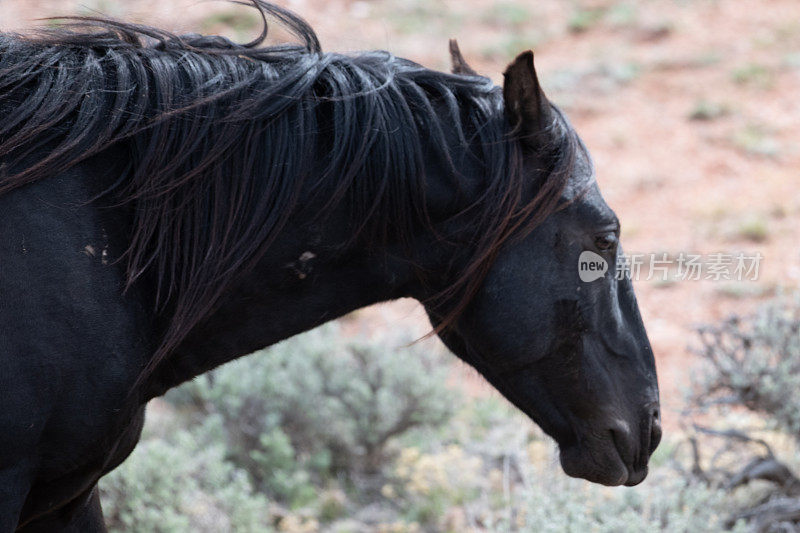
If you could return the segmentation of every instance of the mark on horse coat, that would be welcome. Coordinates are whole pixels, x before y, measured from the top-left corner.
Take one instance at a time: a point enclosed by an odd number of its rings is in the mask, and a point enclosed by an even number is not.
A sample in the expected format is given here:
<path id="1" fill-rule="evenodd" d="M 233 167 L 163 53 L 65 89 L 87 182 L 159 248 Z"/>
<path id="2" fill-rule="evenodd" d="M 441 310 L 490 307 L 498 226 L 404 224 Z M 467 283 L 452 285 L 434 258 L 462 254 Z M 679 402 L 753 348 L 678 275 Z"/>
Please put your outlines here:
<path id="1" fill-rule="evenodd" d="M 81 252 L 90 257 L 97 257 L 98 250 L 91 244 L 87 244 Z M 108 245 L 106 244 L 100 252 L 101 263 L 104 265 L 108 265 Z"/>
<path id="2" fill-rule="evenodd" d="M 101 254 L 101 262 L 104 266 L 108 264 L 108 236 L 106 231 L 104 227 L 101 228 L 102 235 L 102 239 L 104 243 L 103 248 Z"/>
<path id="3" fill-rule="evenodd" d="M 310 251 L 304 251 L 296 261 L 287 264 L 286 267 L 293 269 L 299 279 L 303 280 L 310 274 L 312 267 L 308 263 L 316 257 L 316 254 Z"/>

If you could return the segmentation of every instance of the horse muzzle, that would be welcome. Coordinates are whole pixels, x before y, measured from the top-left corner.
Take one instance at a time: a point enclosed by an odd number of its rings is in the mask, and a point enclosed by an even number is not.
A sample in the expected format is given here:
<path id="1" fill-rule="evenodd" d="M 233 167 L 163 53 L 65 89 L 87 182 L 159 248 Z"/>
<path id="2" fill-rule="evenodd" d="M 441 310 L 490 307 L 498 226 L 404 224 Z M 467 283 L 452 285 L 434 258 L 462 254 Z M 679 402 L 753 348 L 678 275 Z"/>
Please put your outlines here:
<path id="1" fill-rule="evenodd" d="M 659 405 L 655 402 L 646 407 L 643 415 L 634 426 L 617 417 L 609 417 L 601 423 L 582 424 L 576 429 L 576 441 L 560 447 L 560 460 L 563 470 L 570 476 L 609 486 L 633 486 L 642 482 L 648 474 L 648 461 L 660 442 L 662 435 Z"/>

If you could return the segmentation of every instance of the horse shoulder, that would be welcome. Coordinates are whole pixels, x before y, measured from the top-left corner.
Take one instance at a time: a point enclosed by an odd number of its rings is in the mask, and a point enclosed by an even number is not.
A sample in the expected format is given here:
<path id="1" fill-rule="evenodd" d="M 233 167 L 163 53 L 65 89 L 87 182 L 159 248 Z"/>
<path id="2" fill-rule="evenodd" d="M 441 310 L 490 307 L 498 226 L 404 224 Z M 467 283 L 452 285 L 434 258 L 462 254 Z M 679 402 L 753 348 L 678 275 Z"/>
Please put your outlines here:
<path id="1" fill-rule="evenodd" d="M 13 475 L 19 490 L 30 489 L 24 514 L 40 514 L 49 506 L 58 507 L 91 487 L 109 462 L 120 463 L 123 458 L 109 457 L 109 448 L 126 455 L 132 450 L 139 433 L 129 429 L 140 425 L 141 409 L 126 396 L 149 352 L 150 316 L 145 302 L 135 287 L 123 295 L 124 265 L 116 260 L 125 248 L 124 231 L 127 215 L 121 210 L 99 208 L 89 201 L 99 188 L 99 167 L 111 164 L 99 157 L 64 172 L 0 196 L 0 376 L 0 481 Z M 20 510 L 7 510 L 0 502 L 0 521 Z M 41 479 L 48 480 L 46 485 L 35 485 Z"/>

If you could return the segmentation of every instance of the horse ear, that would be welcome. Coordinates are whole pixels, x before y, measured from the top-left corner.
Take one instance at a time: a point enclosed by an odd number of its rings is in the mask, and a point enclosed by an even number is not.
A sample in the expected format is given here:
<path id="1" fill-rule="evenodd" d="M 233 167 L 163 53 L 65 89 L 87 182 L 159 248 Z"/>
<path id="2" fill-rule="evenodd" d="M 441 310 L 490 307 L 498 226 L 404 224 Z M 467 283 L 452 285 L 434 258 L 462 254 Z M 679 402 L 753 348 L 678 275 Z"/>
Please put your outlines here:
<path id="1" fill-rule="evenodd" d="M 454 74 L 477 75 L 477 73 L 470 67 L 461 54 L 457 41 L 454 39 L 449 39 L 449 47 L 451 56 L 452 68 L 452 73 Z"/>
<path id="2" fill-rule="evenodd" d="M 551 106 L 540 86 L 534 66 L 534 57 L 532 51 L 527 51 L 522 53 L 509 65 L 504 73 L 503 95 L 507 117 L 513 129 L 521 134 L 522 139 L 529 145 L 536 141 L 536 136 L 549 126 L 554 118 Z"/>

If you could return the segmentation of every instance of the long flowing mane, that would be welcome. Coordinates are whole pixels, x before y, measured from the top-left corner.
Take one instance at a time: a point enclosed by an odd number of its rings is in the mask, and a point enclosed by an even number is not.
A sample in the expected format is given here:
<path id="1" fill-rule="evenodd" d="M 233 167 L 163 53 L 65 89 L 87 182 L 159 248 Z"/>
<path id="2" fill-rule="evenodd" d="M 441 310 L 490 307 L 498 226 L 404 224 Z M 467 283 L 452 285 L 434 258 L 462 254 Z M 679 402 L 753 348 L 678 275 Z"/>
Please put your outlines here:
<path id="1" fill-rule="evenodd" d="M 433 152 L 456 188 L 462 164 L 478 165 L 482 176 L 482 193 L 467 209 L 476 238 L 471 259 L 441 299 L 458 297 L 457 313 L 474 295 L 500 246 L 513 234 L 535 226 L 557 208 L 559 195 L 570 174 L 576 142 L 572 134 L 559 135 L 557 154 L 533 199 L 523 194 L 530 186 L 521 170 L 523 154 L 505 119 L 501 92 L 487 78 L 439 73 L 381 51 L 347 55 L 322 52 L 314 31 L 296 15 L 260 0 L 251 0 L 265 18 L 261 38 L 241 46 L 219 36 L 175 35 L 161 29 L 91 17 L 69 19 L 67 24 L 28 35 L 0 34 L 0 159 L 0 194 L 58 173 L 115 145 L 128 149 L 130 163 L 104 194 L 118 205 L 131 205 L 135 217 L 125 255 L 128 286 L 147 273 L 157 282 L 156 309 L 169 309 L 171 320 L 149 369 L 178 345 L 191 329 L 212 311 L 226 288 L 265 254 L 307 190 L 328 200 L 321 216 L 346 200 L 351 212 L 352 242 L 399 243 L 423 229 L 433 229 L 426 207 L 425 155 Z M 277 19 L 300 39 L 301 45 L 264 46 L 267 15 Z"/>

